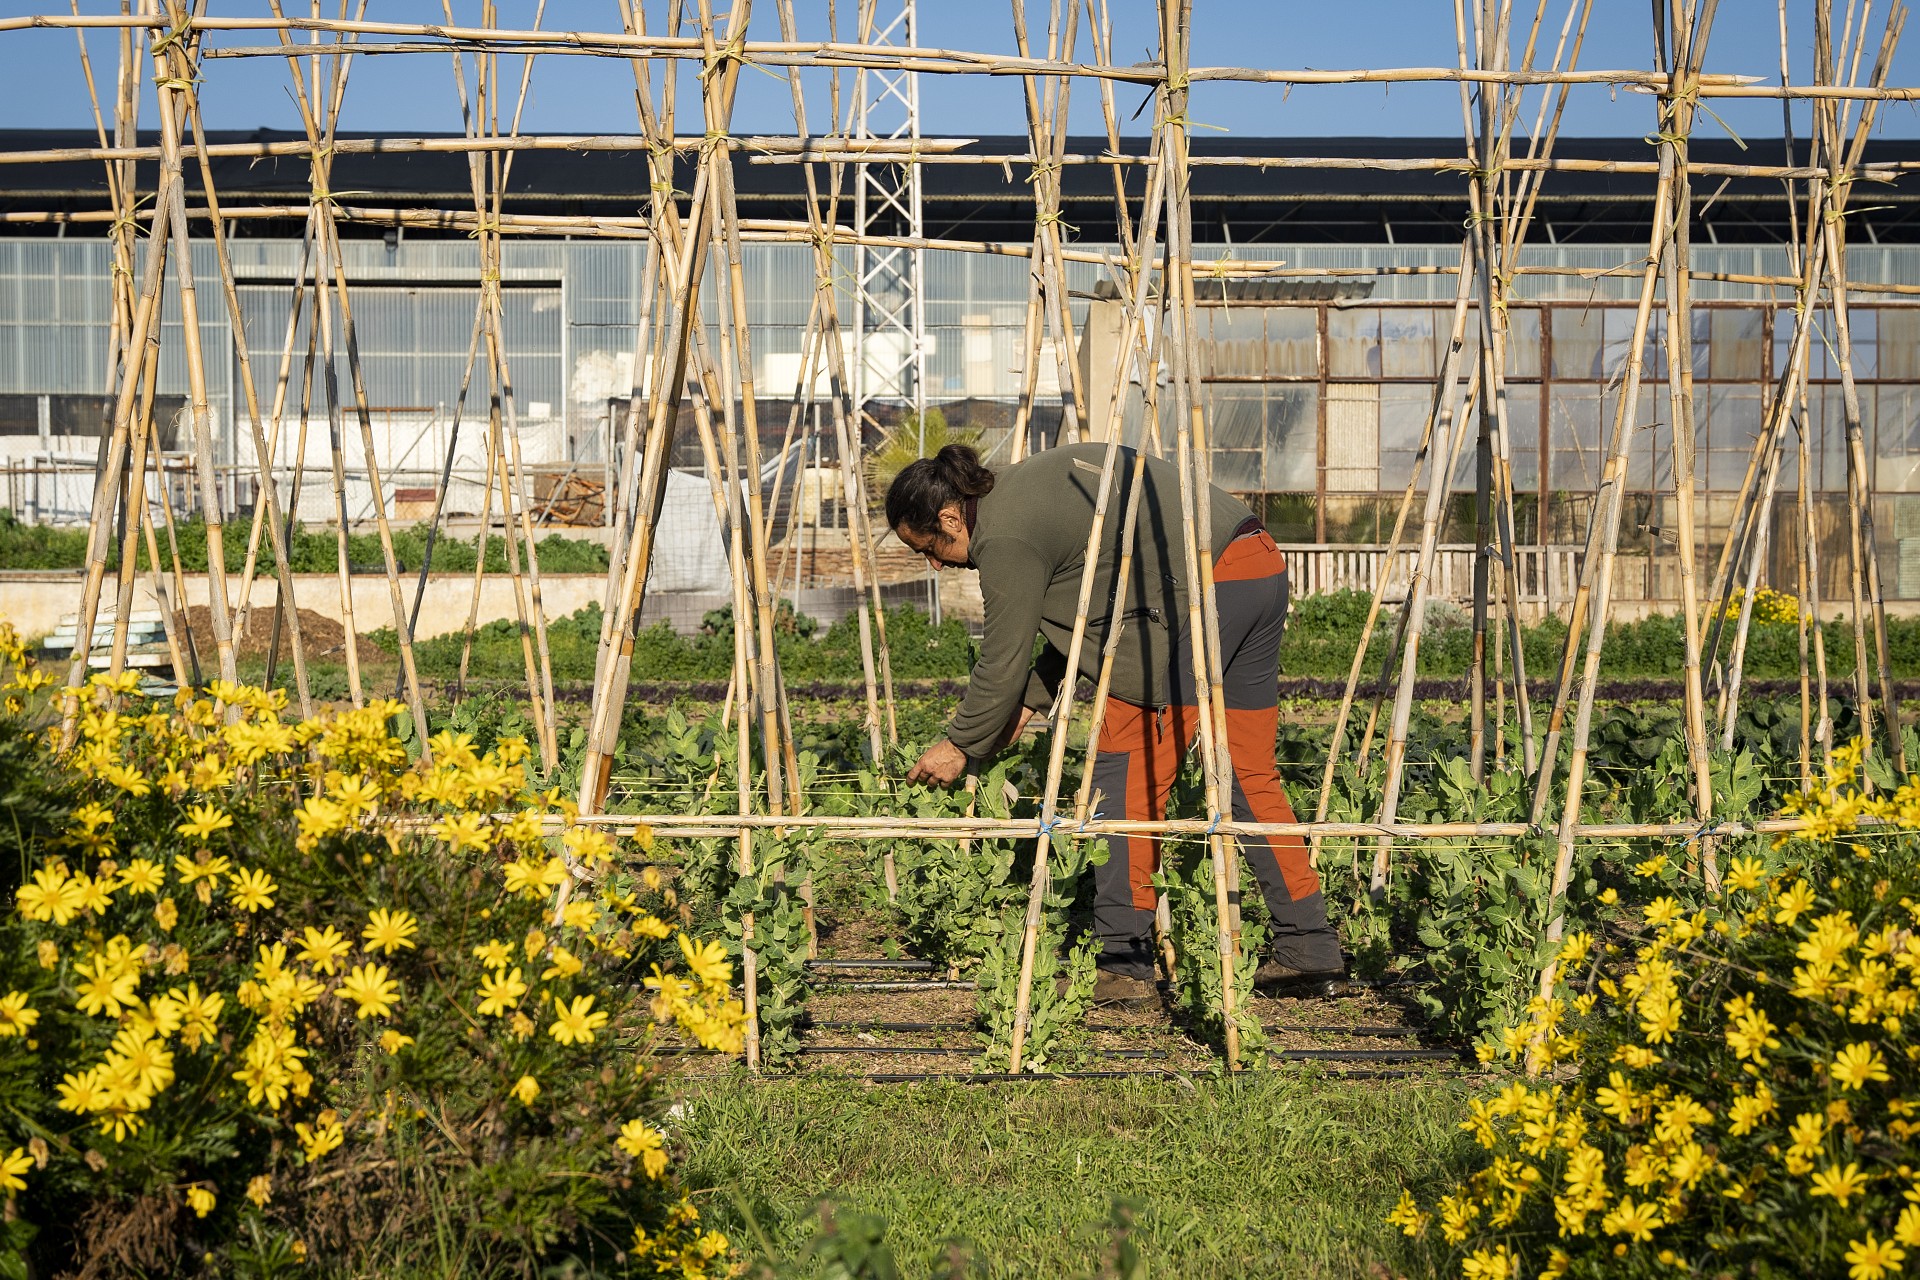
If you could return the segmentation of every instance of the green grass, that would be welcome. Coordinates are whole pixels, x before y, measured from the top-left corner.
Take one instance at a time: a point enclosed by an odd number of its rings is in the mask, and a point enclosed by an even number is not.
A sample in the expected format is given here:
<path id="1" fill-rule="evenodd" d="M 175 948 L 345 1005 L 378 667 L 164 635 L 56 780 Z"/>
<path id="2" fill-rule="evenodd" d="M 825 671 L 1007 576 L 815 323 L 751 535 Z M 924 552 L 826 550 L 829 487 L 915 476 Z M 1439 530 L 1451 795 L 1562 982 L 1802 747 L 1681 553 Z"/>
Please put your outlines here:
<path id="1" fill-rule="evenodd" d="M 873 1086 L 829 1078 L 754 1081 L 738 1075 L 688 1084 L 680 1135 L 690 1149 L 682 1168 L 706 1216 L 750 1252 L 762 1234 L 777 1259 L 800 1259 L 817 1229 L 816 1206 L 829 1199 L 838 1214 L 881 1215 L 903 1278 L 945 1274 L 952 1241 L 964 1241 L 979 1275 L 1072 1277 L 1111 1273 L 1113 1201 L 1127 1200 L 1137 1212 L 1132 1237 L 1151 1275 L 1196 1280 L 1247 1276 L 1334 1277 L 1428 1273 L 1433 1262 L 1381 1221 L 1406 1186 L 1430 1199 L 1464 1164 L 1468 1145 L 1458 1130 L 1462 1087 L 1425 1080 L 1351 1082 L 1289 1074 L 1192 1081 L 1087 1081 L 1013 1087 L 952 1084 Z"/>

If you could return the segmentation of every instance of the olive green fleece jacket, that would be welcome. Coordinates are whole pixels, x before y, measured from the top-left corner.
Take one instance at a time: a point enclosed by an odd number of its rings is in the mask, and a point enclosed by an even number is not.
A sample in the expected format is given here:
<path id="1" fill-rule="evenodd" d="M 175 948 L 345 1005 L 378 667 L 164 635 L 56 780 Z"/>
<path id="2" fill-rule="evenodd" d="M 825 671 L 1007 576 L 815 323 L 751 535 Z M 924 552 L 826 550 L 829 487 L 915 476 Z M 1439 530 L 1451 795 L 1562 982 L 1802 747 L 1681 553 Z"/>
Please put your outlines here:
<path id="1" fill-rule="evenodd" d="M 986 619 L 980 655 L 947 737 L 969 757 L 984 758 L 1021 705 L 1043 712 L 1052 704 L 1078 612 L 1080 582 L 1107 445 L 1092 442 L 1050 449 L 997 472 L 994 490 L 977 502 L 970 559 L 979 572 Z M 1185 626 L 1188 597 L 1178 475 L 1172 462 L 1147 460 L 1121 639 L 1115 657 L 1111 696 L 1139 705 L 1157 707 L 1168 702 L 1172 640 Z M 1122 447 L 1116 461 L 1079 666 L 1086 678 L 1097 680 L 1117 583 L 1126 496 L 1136 452 Z M 1244 503 L 1216 487 L 1209 492 L 1211 552 L 1216 559 L 1252 512 Z M 1037 633 L 1049 646 L 1035 665 L 1031 651 Z"/>

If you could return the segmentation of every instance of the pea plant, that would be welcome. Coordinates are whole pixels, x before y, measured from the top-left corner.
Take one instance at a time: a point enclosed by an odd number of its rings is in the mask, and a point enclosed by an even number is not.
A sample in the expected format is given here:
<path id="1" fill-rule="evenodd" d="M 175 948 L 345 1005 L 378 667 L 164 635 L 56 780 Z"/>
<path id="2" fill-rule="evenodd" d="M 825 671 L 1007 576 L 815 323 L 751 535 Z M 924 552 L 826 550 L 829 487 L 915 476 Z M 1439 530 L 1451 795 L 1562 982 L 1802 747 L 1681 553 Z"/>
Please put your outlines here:
<path id="1" fill-rule="evenodd" d="M 1058 831 L 1049 835 L 1048 886 L 1044 893 L 1029 1000 L 1029 1019 L 1022 1068 L 1042 1072 L 1070 1057 L 1084 1038 L 1086 1014 L 1092 1003 L 1097 942 L 1075 917 L 1075 906 L 1089 900 L 1091 869 L 1104 864 L 1109 853 L 1105 841 L 1075 840 Z M 1026 887 L 1030 882 L 1033 841 L 1026 841 L 1028 853 L 1014 862 L 1019 902 L 1001 909 L 975 973 L 978 985 L 977 1008 L 983 1052 L 978 1064 L 984 1070 L 1006 1070 L 1010 1063 L 1011 1038 L 1017 1012 L 1017 991 L 1024 936 Z"/>
<path id="2" fill-rule="evenodd" d="M 1221 1012 L 1223 987 L 1212 849 L 1203 843 L 1183 850 L 1168 849 L 1153 883 L 1167 896 L 1173 956 L 1172 1002 L 1181 1019 L 1210 1043 L 1224 1046 L 1226 1024 Z M 1255 976 L 1267 941 L 1268 931 L 1258 889 L 1243 869 L 1240 899 L 1249 906 L 1242 916 L 1234 974 L 1236 1002 L 1235 1023 L 1242 1057 L 1257 1063 L 1268 1043 L 1260 1021 L 1248 1008 Z"/>
<path id="3" fill-rule="evenodd" d="M 752 947 L 757 971 L 757 1015 L 762 1063 L 769 1067 L 789 1064 L 799 1049 L 799 1032 L 806 1013 L 805 963 L 810 953 L 809 931 L 797 885 L 809 876 L 816 852 L 814 842 L 759 834 L 750 842 L 754 870 L 736 877 L 724 900 L 723 919 L 730 953 L 740 961 L 746 948 L 745 923 L 750 916 L 753 923 Z"/>

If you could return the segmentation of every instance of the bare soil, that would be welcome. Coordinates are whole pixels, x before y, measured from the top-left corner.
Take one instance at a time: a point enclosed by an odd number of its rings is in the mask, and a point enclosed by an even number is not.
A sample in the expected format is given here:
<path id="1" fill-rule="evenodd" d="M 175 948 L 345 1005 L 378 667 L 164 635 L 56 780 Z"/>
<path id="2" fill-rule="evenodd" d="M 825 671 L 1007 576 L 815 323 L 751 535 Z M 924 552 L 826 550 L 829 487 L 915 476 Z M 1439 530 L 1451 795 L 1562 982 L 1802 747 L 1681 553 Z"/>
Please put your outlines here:
<path id="1" fill-rule="evenodd" d="M 340 622 L 302 607 L 298 613 L 305 655 L 310 661 L 339 663 L 345 660 L 346 633 Z M 244 634 L 236 637 L 236 658 L 264 658 L 272 639 L 275 608 L 255 606 L 250 612 Z M 208 665 L 215 648 L 210 610 L 204 606 L 194 606 L 188 610 L 190 629 L 203 666 Z M 380 662 L 387 659 L 386 651 L 362 636 L 358 641 L 358 658 L 361 663 Z M 279 640 L 279 657 L 290 661 L 292 653 L 291 631 L 283 626 Z"/>

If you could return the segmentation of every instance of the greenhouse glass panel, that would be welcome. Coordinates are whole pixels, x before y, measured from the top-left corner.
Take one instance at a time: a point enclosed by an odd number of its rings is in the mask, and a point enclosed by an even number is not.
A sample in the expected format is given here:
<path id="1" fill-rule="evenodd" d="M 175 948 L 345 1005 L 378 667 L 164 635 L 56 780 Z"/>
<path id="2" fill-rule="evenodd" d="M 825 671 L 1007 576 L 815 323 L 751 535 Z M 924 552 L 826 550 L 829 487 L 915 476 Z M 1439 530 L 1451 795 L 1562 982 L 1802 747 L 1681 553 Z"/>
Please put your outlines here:
<path id="1" fill-rule="evenodd" d="M 1391 491 L 1404 489 L 1412 476 L 1422 437 L 1426 430 L 1432 406 L 1433 392 L 1430 386 L 1408 384 L 1388 384 L 1380 387 L 1379 434 L 1379 487 Z"/>
<path id="2" fill-rule="evenodd" d="M 1319 371 L 1317 323 L 1317 307 L 1277 307 L 1266 310 L 1266 372 L 1275 376 L 1316 376 Z"/>
<path id="3" fill-rule="evenodd" d="M 1318 458 L 1318 388 L 1310 385 L 1269 385 L 1266 389 L 1266 486 L 1269 491 L 1312 491 L 1315 487 Z"/>
<path id="4" fill-rule="evenodd" d="M 1719 380 L 1733 379 L 1759 381 L 1765 377 L 1763 335 L 1764 312 L 1754 308 L 1713 308 L 1706 313 L 1710 319 L 1707 376 Z"/>
<path id="5" fill-rule="evenodd" d="M 1335 377 L 1377 378 L 1381 375 L 1380 312 L 1377 308 L 1334 308 L 1327 311 L 1329 358 L 1328 375 Z"/>
<path id="6" fill-rule="evenodd" d="M 1422 308 L 1390 308 L 1381 311 L 1381 374 L 1386 377 L 1415 378 L 1435 376 L 1438 372 L 1435 359 L 1435 312 Z"/>

